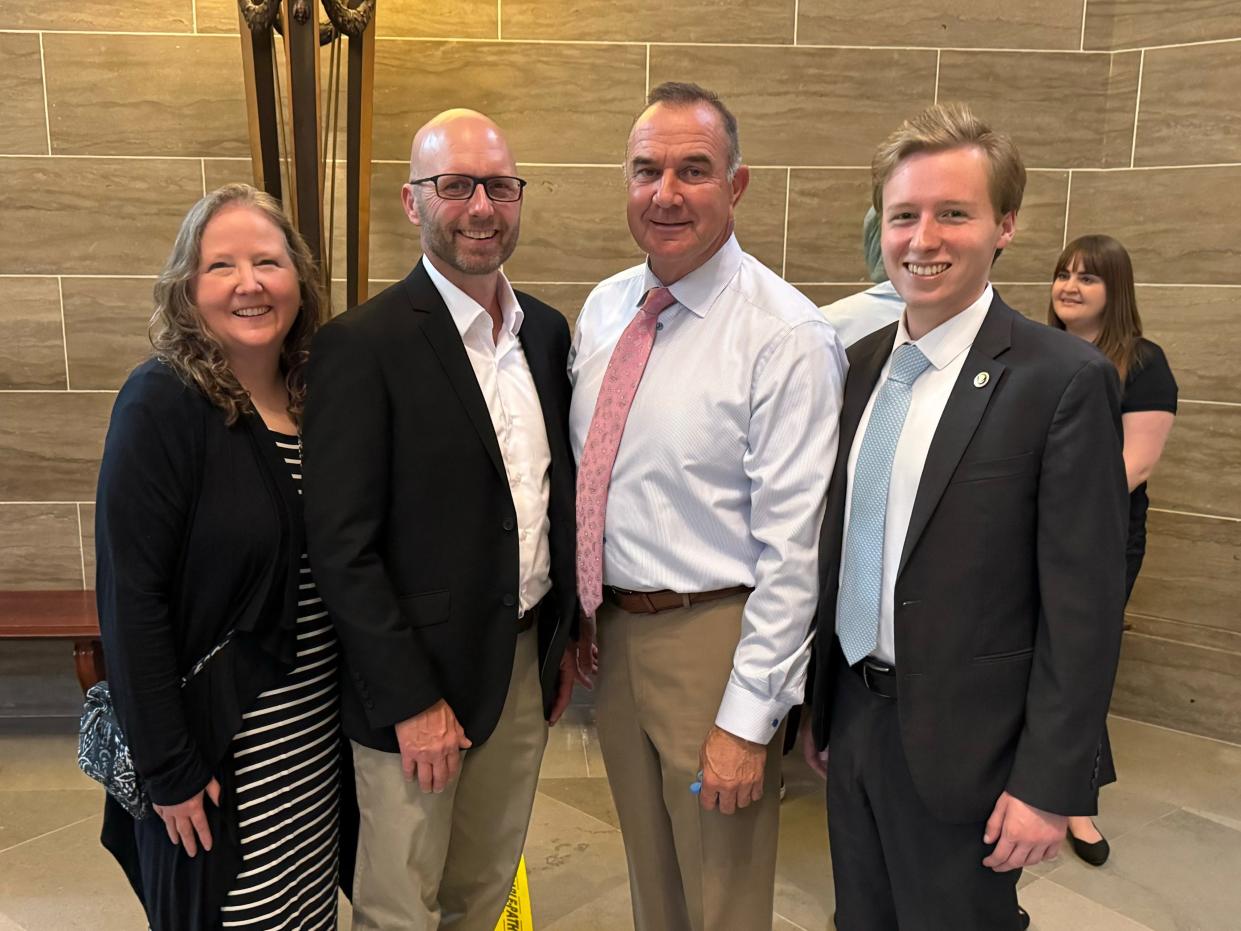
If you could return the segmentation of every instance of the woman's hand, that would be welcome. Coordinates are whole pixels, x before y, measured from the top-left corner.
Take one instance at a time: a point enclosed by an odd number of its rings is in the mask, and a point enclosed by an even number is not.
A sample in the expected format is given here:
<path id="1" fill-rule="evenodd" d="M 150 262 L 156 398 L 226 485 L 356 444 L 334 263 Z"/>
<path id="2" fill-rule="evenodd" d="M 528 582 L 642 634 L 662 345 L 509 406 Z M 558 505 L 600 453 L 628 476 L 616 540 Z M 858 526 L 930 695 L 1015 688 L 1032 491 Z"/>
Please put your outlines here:
<path id="1" fill-rule="evenodd" d="M 199 841 L 206 852 L 212 849 L 212 839 L 205 812 L 203 799 L 205 794 L 217 807 L 219 803 L 220 785 L 213 777 L 204 789 L 184 802 L 170 806 L 153 805 L 154 810 L 164 822 L 169 838 L 174 845 L 183 844 L 185 851 L 191 858 L 196 855 Z"/>

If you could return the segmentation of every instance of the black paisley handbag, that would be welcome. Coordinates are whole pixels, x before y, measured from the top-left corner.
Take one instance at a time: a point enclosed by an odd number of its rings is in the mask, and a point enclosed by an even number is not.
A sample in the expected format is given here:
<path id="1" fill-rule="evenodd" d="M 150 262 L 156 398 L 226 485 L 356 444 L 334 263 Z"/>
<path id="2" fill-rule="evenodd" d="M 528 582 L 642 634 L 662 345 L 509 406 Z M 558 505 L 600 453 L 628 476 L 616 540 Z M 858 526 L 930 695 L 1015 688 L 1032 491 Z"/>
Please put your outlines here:
<path id="1" fill-rule="evenodd" d="M 86 693 L 79 729 L 78 766 L 84 774 L 96 781 L 136 820 L 144 819 L 152 813 L 151 802 L 135 768 L 131 752 L 117 716 L 109 685 L 105 680 L 90 687 Z M 232 638 L 231 630 L 219 644 L 197 662 L 180 683 L 183 688 Z"/>

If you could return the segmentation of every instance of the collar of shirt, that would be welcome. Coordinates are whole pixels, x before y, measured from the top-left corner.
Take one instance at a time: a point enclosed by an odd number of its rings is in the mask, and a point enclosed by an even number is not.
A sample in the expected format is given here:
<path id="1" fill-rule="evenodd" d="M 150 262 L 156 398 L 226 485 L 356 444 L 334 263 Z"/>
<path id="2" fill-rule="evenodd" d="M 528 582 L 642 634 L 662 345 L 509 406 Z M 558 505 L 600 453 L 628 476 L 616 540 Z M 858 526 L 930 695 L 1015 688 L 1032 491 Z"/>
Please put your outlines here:
<path id="1" fill-rule="evenodd" d="M 483 331 L 486 335 L 485 342 L 491 343 L 491 318 L 485 308 L 450 281 L 429 261 L 424 258 L 422 264 L 444 301 L 464 342 L 471 331 L 479 326 L 480 317 L 486 321 Z M 506 334 L 512 342 L 516 340 L 524 319 L 524 314 L 506 277 L 500 271 L 497 293 L 503 317 L 499 341 L 504 343 Z"/>
<path id="2" fill-rule="evenodd" d="M 912 340 L 907 330 L 904 313 L 900 316 L 893 349 L 905 343 L 914 343 L 937 370 L 942 370 L 961 354 L 971 347 L 992 302 L 993 287 L 988 283 L 979 298 L 965 309 L 927 333 L 919 340 Z"/>
<path id="3" fill-rule="evenodd" d="M 667 286 L 678 303 L 700 318 L 705 317 L 727 285 L 734 279 L 741 266 L 743 254 L 734 235 L 730 235 L 727 241 L 705 263 L 676 282 Z M 641 298 L 650 288 L 664 286 L 651 270 L 648 258 Z"/>

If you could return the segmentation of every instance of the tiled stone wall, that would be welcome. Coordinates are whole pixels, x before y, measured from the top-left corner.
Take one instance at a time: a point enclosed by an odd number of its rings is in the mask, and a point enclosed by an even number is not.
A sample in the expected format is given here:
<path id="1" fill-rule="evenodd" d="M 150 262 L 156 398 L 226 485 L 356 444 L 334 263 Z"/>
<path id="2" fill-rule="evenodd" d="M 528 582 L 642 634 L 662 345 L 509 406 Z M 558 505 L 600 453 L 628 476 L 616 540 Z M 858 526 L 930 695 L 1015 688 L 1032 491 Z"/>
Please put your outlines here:
<path id="1" fill-rule="evenodd" d="M 864 286 L 857 231 L 868 200 L 867 165 L 873 146 L 901 119 L 935 100 L 964 99 L 1017 138 L 1033 170 L 1015 244 L 996 267 L 1001 292 L 1025 312 L 1042 317 L 1052 261 L 1067 238 L 1095 230 L 1115 234 L 1133 252 L 1149 334 L 1166 348 L 1182 388 L 1181 412 L 1152 490 L 1149 559 L 1134 594 L 1115 708 L 1120 713 L 1232 740 L 1241 736 L 1241 319 L 1241 0 L 868 0 L 419 0 L 379 0 L 371 273 L 378 284 L 403 276 L 418 248 L 398 205 L 410 134 L 428 116 L 452 104 L 482 108 L 507 128 L 529 185 L 521 246 L 507 269 L 512 278 L 573 315 L 590 286 L 638 257 L 624 224 L 620 164 L 627 127 L 650 85 L 677 77 L 718 89 L 740 117 L 745 158 L 756 169 L 737 221 L 742 244 L 821 303 Z M 78 587 L 93 584 L 92 497 L 101 440 L 116 387 L 143 352 L 151 282 L 186 208 L 208 188 L 250 175 L 234 0 L 168 0 L 143 6 L 99 0 L 5 0 L 0 6 L 0 587 Z"/>

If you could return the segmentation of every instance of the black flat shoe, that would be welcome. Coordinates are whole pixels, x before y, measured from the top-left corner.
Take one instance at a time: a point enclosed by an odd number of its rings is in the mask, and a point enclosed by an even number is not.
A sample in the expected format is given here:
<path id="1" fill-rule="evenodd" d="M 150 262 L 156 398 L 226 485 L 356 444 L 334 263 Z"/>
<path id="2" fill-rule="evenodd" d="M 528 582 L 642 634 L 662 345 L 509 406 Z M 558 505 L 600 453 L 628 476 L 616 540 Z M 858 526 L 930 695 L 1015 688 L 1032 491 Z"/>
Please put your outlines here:
<path id="1" fill-rule="evenodd" d="M 1020 906 L 1018 906 L 1017 908 L 1020 930 L 1025 931 L 1029 928 L 1031 920 L 1029 913 Z"/>
<path id="2" fill-rule="evenodd" d="M 1071 845 L 1078 857 L 1088 864 L 1097 867 L 1102 866 L 1108 859 L 1110 852 L 1109 842 L 1100 834 L 1100 840 L 1092 843 L 1083 841 L 1069 831 L 1068 835 Z"/>

